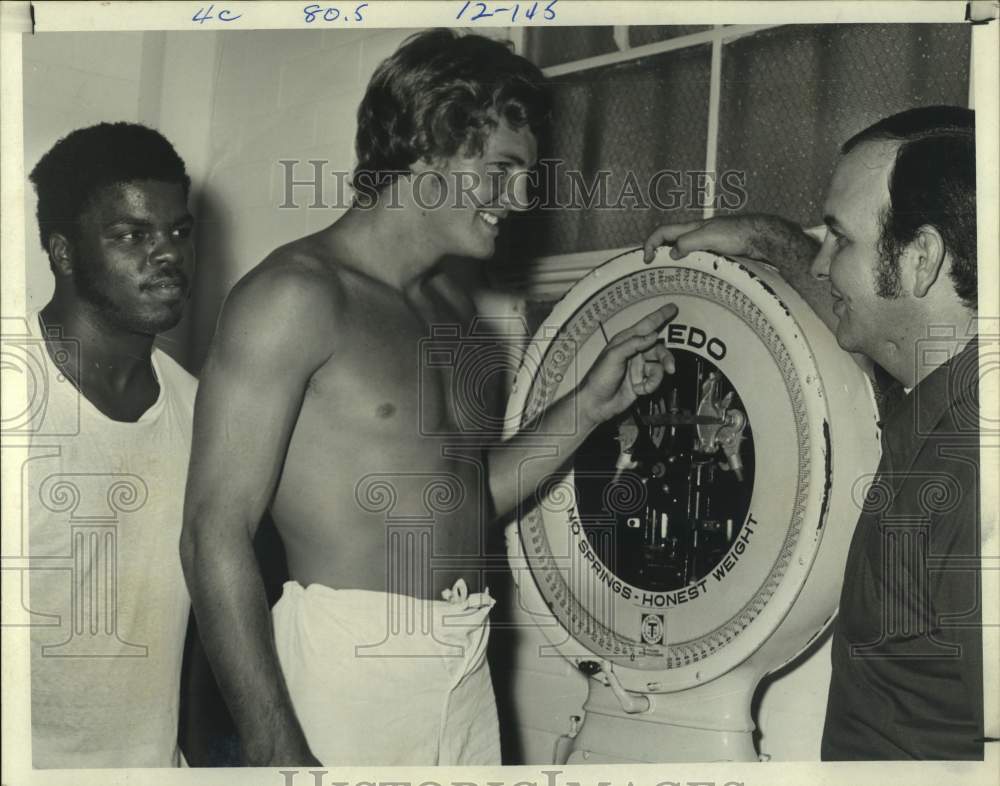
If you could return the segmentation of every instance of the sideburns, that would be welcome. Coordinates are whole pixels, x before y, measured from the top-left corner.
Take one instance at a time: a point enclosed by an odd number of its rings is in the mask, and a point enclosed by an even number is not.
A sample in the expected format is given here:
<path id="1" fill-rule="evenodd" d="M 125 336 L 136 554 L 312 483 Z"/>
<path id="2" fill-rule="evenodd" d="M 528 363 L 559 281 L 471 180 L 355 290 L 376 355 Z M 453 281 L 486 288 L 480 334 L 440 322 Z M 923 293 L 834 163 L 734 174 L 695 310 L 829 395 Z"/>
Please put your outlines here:
<path id="1" fill-rule="evenodd" d="M 890 209 L 886 207 L 880 213 L 880 233 L 878 245 L 878 258 L 875 270 L 875 294 L 879 297 L 885 299 L 897 299 L 901 293 L 900 273 L 899 264 L 901 253 L 901 248 L 892 234 Z"/>

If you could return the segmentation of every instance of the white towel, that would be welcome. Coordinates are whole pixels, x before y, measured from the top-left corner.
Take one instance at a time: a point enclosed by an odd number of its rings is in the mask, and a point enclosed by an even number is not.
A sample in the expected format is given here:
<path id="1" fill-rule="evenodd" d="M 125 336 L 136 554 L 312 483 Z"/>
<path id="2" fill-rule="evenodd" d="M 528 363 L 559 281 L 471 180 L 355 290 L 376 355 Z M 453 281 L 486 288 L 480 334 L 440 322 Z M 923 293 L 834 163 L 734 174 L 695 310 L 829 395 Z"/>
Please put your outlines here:
<path id="1" fill-rule="evenodd" d="M 282 597 L 273 609 L 273 625 L 278 654 L 292 702 L 313 754 L 326 766 L 351 765 L 500 765 L 500 749 L 496 706 L 486 656 L 489 629 L 488 614 L 494 603 L 488 592 L 467 595 L 461 579 L 442 601 L 422 600 L 406 596 L 359 590 L 335 590 L 317 583 L 304 588 L 296 582 L 286 582 Z"/>

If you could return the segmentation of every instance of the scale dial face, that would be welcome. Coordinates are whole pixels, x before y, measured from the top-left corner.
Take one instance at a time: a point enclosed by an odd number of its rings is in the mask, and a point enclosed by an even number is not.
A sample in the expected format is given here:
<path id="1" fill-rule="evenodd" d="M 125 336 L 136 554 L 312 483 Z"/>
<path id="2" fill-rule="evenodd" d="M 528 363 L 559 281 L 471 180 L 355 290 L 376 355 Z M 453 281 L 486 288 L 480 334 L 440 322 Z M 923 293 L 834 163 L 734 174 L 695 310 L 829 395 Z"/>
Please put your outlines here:
<path id="1" fill-rule="evenodd" d="M 726 401 L 726 413 L 745 413 L 745 405 L 729 380 L 712 361 L 687 350 L 673 348 L 675 374 L 665 377 L 657 392 L 641 397 L 629 412 L 596 428 L 578 450 L 573 461 L 575 494 L 584 534 L 598 559 L 619 578 L 636 588 L 653 592 L 670 592 L 696 583 L 716 568 L 739 537 L 750 510 L 755 460 L 752 424 L 745 424 L 735 441 L 740 473 L 735 471 L 718 440 L 706 439 L 705 431 L 723 424 L 700 422 L 723 418 L 696 413 L 706 405 L 706 390 L 720 402 Z"/>
<path id="2" fill-rule="evenodd" d="M 529 424 L 548 406 L 574 389 L 611 337 L 662 305 L 675 303 L 679 315 L 659 335 L 676 359 L 676 372 L 624 414 L 592 431 L 574 456 L 566 473 L 549 479 L 540 490 L 537 503 L 519 515 L 520 552 L 537 590 L 564 633 L 556 645 L 566 658 L 604 660 L 644 674 L 631 680 L 630 689 L 675 690 L 712 679 L 742 662 L 774 634 L 801 591 L 821 544 L 832 497 L 832 416 L 842 421 L 841 453 L 849 463 L 854 449 L 862 467 L 871 461 L 873 421 L 844 408 L 840 399 L 871 405 L 867 382 L 811 311 L 781 279 L 763 268 L 703 253 L 675 262 L 662 253 L 648 266 L 638 250 L 616 257 L 586 277 L 557 305 L 526 354 L 508 408 L 508 421 Z M 836 375 L 836 414 L 817 366 L 817 352 Z M 833 595 L 816 614 L 828 620 L 836 606 Z M 850 385 L 865 393 L 846 395 Z"/>

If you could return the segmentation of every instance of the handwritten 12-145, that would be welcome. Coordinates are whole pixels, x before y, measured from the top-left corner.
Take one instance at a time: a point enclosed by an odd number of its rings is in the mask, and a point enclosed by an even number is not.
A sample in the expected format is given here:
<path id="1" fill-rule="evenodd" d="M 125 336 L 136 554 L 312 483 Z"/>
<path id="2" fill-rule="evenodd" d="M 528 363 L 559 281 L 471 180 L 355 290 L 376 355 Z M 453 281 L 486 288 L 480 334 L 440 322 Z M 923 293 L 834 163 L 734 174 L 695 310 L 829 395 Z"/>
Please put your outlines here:
<path id="1" fill-rule="evenodd" d="M 535 21 L 539 8 L 539 2 L 525 3 L 514 3 L 510 5 L 501 5 L 497 3 L 475 2 L 467 0 L 456 16 L 457 20 L 474 21 L 510 14 L 510 23 L 517 22 L 519 15 L 529 21 Z M 542 9 L 542 15 L 538 17 L 538 21 L 553 21 L 556 16 L 555 7 L 558 0 L 550 0 Z"/>

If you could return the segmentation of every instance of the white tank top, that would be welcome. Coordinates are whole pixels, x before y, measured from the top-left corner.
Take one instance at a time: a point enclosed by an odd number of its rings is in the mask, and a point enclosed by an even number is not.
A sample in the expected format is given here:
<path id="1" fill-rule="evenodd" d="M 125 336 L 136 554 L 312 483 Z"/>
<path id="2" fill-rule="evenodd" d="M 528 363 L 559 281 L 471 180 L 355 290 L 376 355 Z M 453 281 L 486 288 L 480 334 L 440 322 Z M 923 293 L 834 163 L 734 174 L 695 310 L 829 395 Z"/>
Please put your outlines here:
<path id="1" fill-rule="evenodd" d="M 30 609 L 34 615 L 31 636 L 32 757 L 35 768 L 166 767 L 179 765 L 177 735 L 180 675 L 189 604 L 178 552 L 196 385 L 195 379 L 164 353 L 154 349 L 151 361 L 161 389 L 157 400 L 135 423 L 114 421 L 95 408 L 57 369 L 43 346 L 37 312 L 27 317 L 34 344 L 32 355 L 44 372 L 34 383 L 31 453 L 23 471 L 30 558 Z"/>

